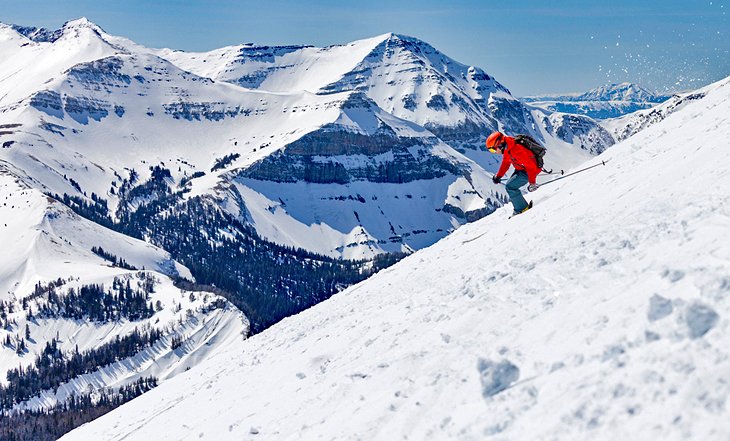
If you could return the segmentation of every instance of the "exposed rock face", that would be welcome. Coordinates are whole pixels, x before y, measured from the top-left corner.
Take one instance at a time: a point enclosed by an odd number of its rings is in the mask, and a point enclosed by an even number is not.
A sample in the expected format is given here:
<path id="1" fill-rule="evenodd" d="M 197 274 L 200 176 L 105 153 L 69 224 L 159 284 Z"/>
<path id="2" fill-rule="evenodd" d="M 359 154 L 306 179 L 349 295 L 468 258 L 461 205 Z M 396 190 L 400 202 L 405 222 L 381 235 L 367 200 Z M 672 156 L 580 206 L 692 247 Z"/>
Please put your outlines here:
<path id="1" fill-rule="evenodd" d="M 227 117 L 232 118 L 239 115 L 248 116 L 253 112 L 249 109 L 245 109 L 240 106 L 230 106 L 225 103 L 219 102 L 202 102 L 198 103 L 190 102 L 181 101 L 163 105 L 165 113 L 172 116 L 176 119 L 184 119 L 190 121 L 196 120 L 197 121 L 205 120 L 214 121 L 220 121 Z"/>
<path id="2" fill-rule="evenodd" d="M 124 62 L 118 57 L 109 57 L 77 65 L 68 70 L 68 74 L 70 78 L 82 84 L 91 90 L 110 90 L 110 88 L 126 88 L 132 82 L 132 78 L 128 75 L 122 72 Z"/>
<path id="3" fill-rule="evenodd" d="M 45 28 L 40 28 L 29 26 L 10 25 L 14 30 L 30 39 L 35 42 L 53 42 L 57 40 L 63 33 L 63 29 L 54 30 L 52 31 Z"/>
<path id="4" fill-rule="evenodd" d="M 379 129 L 379 133 L 368 135 L 346 131 L 339 128 L 335 124 L 330 124 L 315 132 L 306 135 L 289 145 L 286 150 L 288 154 L 304 156 L 364 155 L 373 156 L 385 153 L 397 146 L 406 148 L 418 145 L 422 140 L 415 138 L 397 138 L 387 126 L 383 126 Z"/>
<path id="5" fill-rule="evenodd" d="M 457 166 L 441 158 L 432 155 L 422 139 L 417 138 L 397 137 L 383 133 L 365 135 L 346 131 L 331 125 L 313 133 L 306 135 L 288 146 L 284 151 L 269 156 L 240 173 L 242 177 L 280 182 L 345 183 L 355 180 L 386 183 L 402 183 L 422 179 L 431 179 L 449 174 L 459 174 Z M 347 156 L 358 155 L 356 161 L 348 161 Z"/>
<path id="6" fill-rule="evenodd" d="M 52 116 L 55 116 L 62 119 L 63 117 L 63 104 L 60 93 L 47 90 L 38 92 L 31 97 L 29 105 Z"/>
<path id="7" fill-rule="evenodd" d="M 503 205 L 503 204 L 488 197 L 486 201 L 486 206 L 478 209 L 464 212 L 463 210 L 450 204 L 446 203 L 442 209 L 444 212 L 452 214 L 467 222 L 474 222 L 490 214 Z"/>
<path id="8" fill-rule="evenodd" d="M 68 113 L 70 117 L 82 124 L 88 124 L 89 118 L 98 121 L 108 116 L 112 106 L 108 103 L 102 100 L 93 99 L 84 97 L 77 98 L 72 96 L 66 96 L 65 99 L 64 110 Z"/>
<path id="9" fill-rule="evenodd" d="M 506 133 L 515 134 L 522 133 L 527 134 L 534 133 L 533 125 L 534 121 L 531 115 L 522 103 L 514 99 L 494 98 L 489 104 L 492 116 L 501 123 L 501 127 Z"/>
<path id="10" fill-rule="evenodd" d="M 432 124 L 426 125 L 429 130 L 445 142 L 456 147 L 463 148 L 476 148 L 482 145 L 486 137 L 490 133 L 498 129 L 498 125 L 495 120 L 494 125 L 479 124 L 469 121 L 463 123 L 455 126 L 445 126 Z"/>
<path id="11" fill-rule="evenodd" d="M 110 104 L 102 100 L 84 97 L 64 96 L 57 92 L 51 91 L 42 91 L 33 95 L 30 100 L 30 105 L 35 108 L 51 116 L 63 119 L 66 114 L 81 124 L 87 124 L 89 119 L 93 119 L 99 121 L 108 116 L 112 108 Z M 123 114 L 124 110 L 117 108 L 115 111 Z"/>

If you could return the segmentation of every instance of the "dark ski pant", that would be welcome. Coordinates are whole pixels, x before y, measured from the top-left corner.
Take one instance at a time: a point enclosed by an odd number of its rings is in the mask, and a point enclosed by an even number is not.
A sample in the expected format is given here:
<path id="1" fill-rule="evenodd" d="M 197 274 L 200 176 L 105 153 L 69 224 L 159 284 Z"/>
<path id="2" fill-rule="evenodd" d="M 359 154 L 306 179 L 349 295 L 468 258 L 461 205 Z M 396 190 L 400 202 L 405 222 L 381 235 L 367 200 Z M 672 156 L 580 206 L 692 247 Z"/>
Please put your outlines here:
<path id="1" fill-rule="evenodd" d="M 520 188 L 528 183 L 528 177 L 526 172 L 521 170 L 516 170 L 505 185 L 506 190 L 511 200 L 513 207 L 515 213 L 521 213 L 528 205 L 520 190 Z"/>

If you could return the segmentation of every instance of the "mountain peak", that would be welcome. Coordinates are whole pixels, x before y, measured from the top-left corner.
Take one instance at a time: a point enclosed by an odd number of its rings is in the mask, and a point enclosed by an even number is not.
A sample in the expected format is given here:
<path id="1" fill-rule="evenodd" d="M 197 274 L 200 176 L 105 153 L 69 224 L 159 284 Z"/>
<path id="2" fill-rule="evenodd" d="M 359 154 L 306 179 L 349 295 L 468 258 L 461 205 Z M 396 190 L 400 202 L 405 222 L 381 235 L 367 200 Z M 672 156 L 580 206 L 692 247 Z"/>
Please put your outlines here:
<path id="1" fill-rule="evenodd" d="M 577 97 L 582 100 L 617 101 L 644 102 L 658 102 L 662 100 L 659 97 L 645 88 L 634 83 L 626 82 L 616 84 L 609 84 L 595 88 Z"/>
<path id="2" fill-rule="evenodd" d="M 76 35 L 81 32 L 90 31 L 98 35 L 104 34 L 105 32 L 102 28 L 89 20 L 85 17 L 83 17 L 73 20 L 67 21 L 59 31 L 63 35 L 71 34 Z"/>
<path id="3" fill-rule="evenodd" d="M 60 29 L 52 30 L 45 28 L 39 28 L 32 26 L 24 26 L 13 24 L 8 26 L 15 31 L 33 41 L 40 42 L 52 43 L 64 36 L 73 32 L 77 32 L 87 29 L 99 35 L 104 33 L 103 29 L 85 17 L 65 22 Z"/>
<path id="4" fill-rule="evenodd" d="M 384 37 L 384 41 L 388 41 L 402 43 L 408 43 L 422 45 L 429 45 L 426 42 L 416 37 L 411 36 L 392 32 L 390 32 L 381 36 Z"/>
<path id="5" fill-rule="evenodd" d="M 85 17 L 80 17 L 80 18 L 72 20 L 65 22 L 62 28 L 64 29 L 83 28 L 89 28 L 94 30 L 103 31 L 100 27 Z"/>

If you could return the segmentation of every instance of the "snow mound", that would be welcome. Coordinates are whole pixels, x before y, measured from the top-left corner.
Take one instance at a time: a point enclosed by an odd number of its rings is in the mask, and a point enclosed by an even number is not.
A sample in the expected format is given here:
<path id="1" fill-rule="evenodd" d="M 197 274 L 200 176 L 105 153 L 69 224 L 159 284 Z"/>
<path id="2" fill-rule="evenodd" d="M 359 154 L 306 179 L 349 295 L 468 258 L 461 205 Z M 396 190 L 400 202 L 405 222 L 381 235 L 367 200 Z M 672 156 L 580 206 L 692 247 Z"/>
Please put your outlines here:
<path id="1" fill-rule="evenodd" d="M 66 435 L 63 440 L 146 440 L 164 435 L 165 439 L 486 439 L 722 439 L 730 432 L 729 394 L 730 270 L 730 195 L 719 185 L 730 173 L 730 154 L 724 141 L 730 137 L 730 88 L 726 83 L 667 118 L 598 157 L 609 164 L 534 192 L 535 208 L 507 222 L 508 207 L 476 223 L 466 225 L 437 244 L 416 253 L 370 279 L 247 340 L 245 351 L 212 359 L 105 416 Z"/>

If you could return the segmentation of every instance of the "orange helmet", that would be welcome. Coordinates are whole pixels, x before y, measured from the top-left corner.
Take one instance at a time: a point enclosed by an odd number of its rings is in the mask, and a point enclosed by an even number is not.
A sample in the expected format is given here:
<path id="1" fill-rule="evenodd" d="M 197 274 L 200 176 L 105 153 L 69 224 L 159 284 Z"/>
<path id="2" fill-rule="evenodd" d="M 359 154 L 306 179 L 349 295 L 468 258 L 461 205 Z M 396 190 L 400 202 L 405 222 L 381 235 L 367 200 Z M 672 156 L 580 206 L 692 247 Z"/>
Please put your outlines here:
<path id="1" fill-rule="evenodd" d="M 487 138 L 486 143 L 486 149 L 495 154 L 497 149 L 504 148 L 506 143 L 504 135 L 500 131 L 495 131 Z"/>

